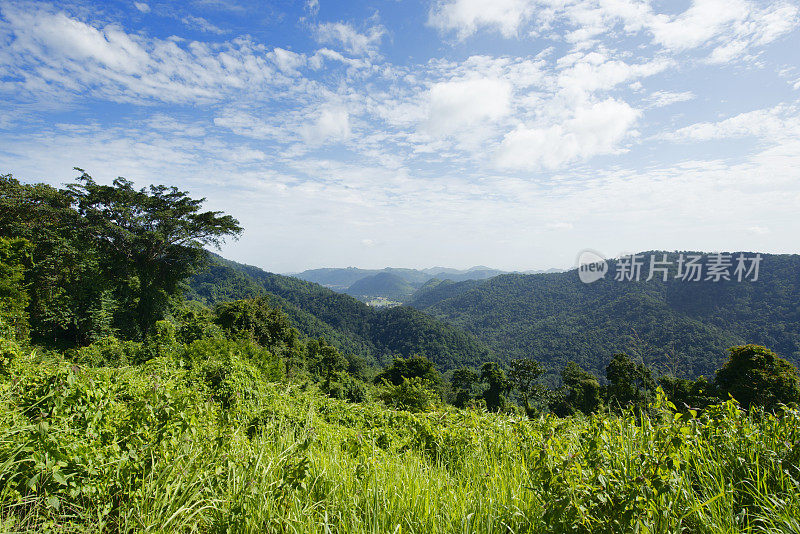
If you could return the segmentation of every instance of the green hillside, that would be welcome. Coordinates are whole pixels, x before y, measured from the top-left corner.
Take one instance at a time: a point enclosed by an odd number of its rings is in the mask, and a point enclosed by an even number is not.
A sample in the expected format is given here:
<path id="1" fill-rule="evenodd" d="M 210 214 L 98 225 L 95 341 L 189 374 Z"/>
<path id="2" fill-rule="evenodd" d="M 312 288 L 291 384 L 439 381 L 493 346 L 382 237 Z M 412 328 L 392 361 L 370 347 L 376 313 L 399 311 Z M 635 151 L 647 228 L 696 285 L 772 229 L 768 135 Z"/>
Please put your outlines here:
<path id="1" fill-rule="evenodd" d="M 374 275 L 363 278 L 357 281 L 347 289 L 346 293 L 355 297 L 383 297 L 401 300 L 408 298 L 413 294 L 416 288 L 399 276 L 388 272 L 381 272 Z"/>
<path id="2" fill-rule="evenodd" d="M 437 364 L 438 368 L 445 370 L 464 365 L 475 365 L 492 358 L 487 346 L 465 331 L 412 308 L 402 307 L 381 310 L 370 307 L 354 298 L 296 278 L 266 272 L 256 267 L 236 263 L 213 255 L 210 268 L 189 279 L 187 297 L 209 305 L 265 293 L 287 314 L 298 329 L 307 336 L 324 338 L 342 351 L 359 355 L 375 363 L 383 363 L 395 355 L 424 354 Z"/>
<path id="3" fill-rule="evenodd" d="M 482 282 L 443 284 L 419 293 L 410 305 L 470 331 L 505 358 L 533 357 L 558 368 L 571 359 L 601 375 L 609 354 L 622 350 L 640 356 L 647 364 L 665 372 L 688 376 L 707 374 L 719 367 L 727 347 L 744 343 L 757 343 L 771 347 L 785 357 L 797 361 L 800 355 L 800 255 L 763 255 L 759 281 L 688 282 L 674 279 L 673 271 L 668 281 L 614 282 L 616 263 L 610 262 L 610 276 L 591 284 L 581 283 L 575 270 L 563 273 L 530 275 L 507 274 Z"/>

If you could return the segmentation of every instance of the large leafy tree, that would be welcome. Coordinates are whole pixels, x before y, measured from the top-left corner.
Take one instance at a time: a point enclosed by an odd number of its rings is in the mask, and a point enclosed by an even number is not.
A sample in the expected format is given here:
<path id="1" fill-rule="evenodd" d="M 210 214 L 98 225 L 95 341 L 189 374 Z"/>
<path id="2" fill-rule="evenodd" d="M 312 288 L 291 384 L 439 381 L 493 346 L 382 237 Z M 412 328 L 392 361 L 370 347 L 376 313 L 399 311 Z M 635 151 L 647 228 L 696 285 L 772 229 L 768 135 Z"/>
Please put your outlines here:
<path id="1" fill-rule="evenodd" d="M 565 415 L 579 411 L 585 414 L 589 414 L 598 410 L 602 403 L 600 389 L 600 385 L 596 377 L 592 374 L 586 371 L 574 362 L 569 361 L 561 371 L 561 375 L 564 386 L 565 393 L 560 415 Z"/>
<path id="2" fill-rule="evenodd" d="M 83 174 L 67 188 L 75 202 L 79 216 L 88 224 L 97 247 L 108 259 L 106 266 L 118 282 L 116 289 L 128 312 L 123 324 L 130 337 L 145 337 L 168 307 L 170 296 L 177 294 L 182 281 L 197 270 L 208 257 L 203 247 L 210 246 L 219 247 L 226 237 L 239 235 L 242 229 L 236 219 L 217 211 L 201 211 L 204 199 L 194 199 L 175 187 L 152 185 L 148 188 L 136 189 L 131 181 L 118 177 L 111 186 L 98 184 L 81 169 L 76 169 Z"/>
<path id="3" fill-rule="evenodd" d="M 480 374 L 476 371 L 468 367 L 462 367 L 453 372 L 451 380 L 451 385 L 455 393 L 455 397 L 453 402 L 455 406 L 462 408 L 466 406 L 473 398 L 473 391 L 480 380 Z"/>
<path id="4" fill-rule="evenodd" d="M 442 385 L 442 379 L 440 374 L 431 361 L 423 355 L 414 355 L 408 358 L 394 357 L 392 364 L 379 373 L 375 379 L 375 383 L 381 383 L 385 380 L 394 385 L 401 385 L 405 379 L 419 378 L 431 386 L 438 387 Z"/>
<path id="5" fill-rule="evenodd" d="M 30 300 L 27 311 L 33 337 L 37 342 L 77 344 L 89 342 L 112 332 L 111 321 L 116 305 L 105 276 L 100 271 L 100 258 L 86 221 L 80 218 L 73 205 L 73 199 L 68 191 L 60 190 L 45 184 L 23 184 L 9 175 L 1 175 L 0 180 L 0 237 L 12 239 L 23 238 L 31 244 L 25 259 L 25 284 Z"/>
<path id="6" fill-rule="evenodd" d="M 609 382 L 606 390 L 609 406 L 617 408 L 633 407 L 646 408 L 656 386 L 655 381 L 650 370 L 644 364 L 634 361 L 627 355 L 623 353 L 616 353 L 606 369 L 606 377 Z"/>
<path id="7" fill-rule="evenodd" d="M 242 299 L 217 305 L 215 309 L 215 320 L 221 327 L 231 335 L 248 337 L 262 346 L 274 351 L 295 346 L 298 342 L 298 332 L 293 328 L 289 319 L 282 311 L 271 306 L 269 300 L 264 296 L 258 296 L 251 299 Z"/>
<path id="8" fill-rule="evenodd" d="M 714 382 L 723 398 L 731 394 L 743 407 L 762 406 L 771 410 L 781 403 L 786 404 L 800 402 L 800 377 L 797 368 L 765 347 L 751 344 L 730 348 L 730 359 L 717 371 Z"/>
<path id="9" fill-rule="evenodd" d="M 510 361 L 510 367 L 508 378 L 513 389 L 518 392 L 523 404 L 524 409 L 529 416 L 533 416 L 535 412 L 547 404 L 546 399 L 548 394 L 548 390 L 539 380 L 544 373 L 544 369 L 538 361 L 530 358 L 521 358 Z"/>
<path id="10" fill-rule="evenodd" d="M 483 394 L 487 409 L 491 411 L 499 411 L 506 407 L 506 397 L 511 389 L 512 385 L 502 368 L 495 362 L 485 362 L 481 368 L 481 380 L 488 385 Z"/>

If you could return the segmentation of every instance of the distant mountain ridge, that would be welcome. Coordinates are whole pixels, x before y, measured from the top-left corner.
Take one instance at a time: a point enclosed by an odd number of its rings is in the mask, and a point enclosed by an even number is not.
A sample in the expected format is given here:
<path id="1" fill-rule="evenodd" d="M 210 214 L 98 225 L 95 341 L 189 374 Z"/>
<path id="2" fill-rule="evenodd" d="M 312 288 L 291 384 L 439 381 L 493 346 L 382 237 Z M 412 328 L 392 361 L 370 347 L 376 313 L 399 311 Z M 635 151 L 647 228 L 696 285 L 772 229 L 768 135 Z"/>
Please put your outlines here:
<path id="1" fill-rule="evenodd" d="M 401 302 L 407 301 L 418 289 L 431 280 L 449 280 L 455 282 L 470 280 L 484 280 L 509 272 L 484 266 L 474 266 L 468 269 L 458 269 L 443 267 L 434 267 L 423 269 L 393 268 L 389 267 L 382 269 L 362 269 L 354 267 L 314 269 L 288 275 L 307 281 L 317 283 L 335 291 L 351 295 L 365 301 L 373 297 L 391 298 Z M 546 272 L 561 272 L 556 269 L 551 269 Z M 537 273 L 545 271 L 525 271 Z"/>

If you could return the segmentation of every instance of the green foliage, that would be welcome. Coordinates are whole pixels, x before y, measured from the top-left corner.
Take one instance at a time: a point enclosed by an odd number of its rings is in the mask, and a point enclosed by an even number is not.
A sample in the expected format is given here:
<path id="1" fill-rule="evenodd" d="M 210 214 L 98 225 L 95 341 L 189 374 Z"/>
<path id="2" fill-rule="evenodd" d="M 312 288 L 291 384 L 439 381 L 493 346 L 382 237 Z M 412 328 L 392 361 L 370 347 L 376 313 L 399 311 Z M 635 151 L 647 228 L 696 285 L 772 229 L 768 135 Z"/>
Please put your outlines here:
<path id="1" fill-rule="evenodd" d="M 26 309 L 29 299 L 24 283 L 25 262 L 30 250 L 30 243 L 23 238 L 9 239 L 0 237 L 0 324 L 4 324 L 10 327 L 16 339 L 26 339 L 28 335 L 28 323 Z"/>
<path id="2" fill-rule="evenodd" d="M 481 369 L 481 380 L 488 385 L 483 394 L 487 409 L 491 411 L 498 411 L 504 409 L 507 403 L 506 397 L 511 389 L 512 385 L 502 368 L 495 362 L 485 362 Z"/>
<path id="3" fill-rule="evenodd" d="M 508 378 L 512 389 L 517 391 L 521 398 L 526 414 L 530 417 L 532 417 L 548 405 L 549 390 L 539 381 L 545 370 L 538 361 L 528 358 L 511 360 L 509 364 L 510 368 Z"/>
<path id="4" fill-rule="evenodd" d="M 532 419 L 441 406 L 419 377 L 386 387 L 379 402 L 350 403 L 318 394 L 314 389 L 268 381 L 253 341 L 216 339 L 196 341 L 178 358 L 156 357 L 137 367 L 80 367 L 59 357 L 47 357 L 13 348 L 15 354 L 0 384 L 0 523 L 5 531 L 222 532 L 536 532 L 616 533 L 621 532 L 746 532 L 754 534 L 795 531 L 800 503 L 800 411 L 791 407 L 774 414 L 754 408 L 748 414 L 731 401 L 696 412 L 679 413 L 658 389 L 647 413 L 600 414 L 560 419 L 548 414 Z"/>
<path id="5" fill-rule="evenodd" d="M 20 348 L 18 344 L 10 339 L 0 336 L 0 376 L 7 376 L 11 369 L 15 359 L 19 358 L 20 352 Z"/>
<path id="6" fill-rule="evenodd" d="M 407 379 L 419 378 L 433 388 L 441 387 L 442 381 L 441 376 L 431 361 L 424 356 L 418 355 L 414 355 L 408 358 L 394 357 L 392 364 L 379 373 L 375 379 L 376 384 L 386 381 L 394 385 L 400 385 Z"/>
<path id="7" fill-rule="evenodd" d="M 389 309 L 375 309 L 349 296 L 340 294 L 318 285 L 295 278 L 269 273 L 255 267 L 239 264 L 212 255 L 209 268 L 191 277 L 186 297 L 210 305 L 240 299 L 249 299 L 260 295 L 273 307 L 279 307 L 290 319 L 299 332 L 309 338 L 323 338 L 343 353 L 361 356 L 368 364 L 375 365 L 397 355 L 406 358 L 416 354 L 424 355 L 443 371 L 467 364 L 476 366 L 490 358 L 491 354 L 488 348 L 473 336 L 458 328 L 413 309 L 402 306 Z"/>
<path id="8" fill-rule="evenodd" d="M 719 402 L 715 386 L 704 377 L 700 377 L 695 380 L 665 376 L 659 378 L 658 382 L 660 386 L 664 391 L 669 399 L 680 411 L 685 412 L 691 409 L 697 410 L 702 409 Z"/>
<path id="9" fill-rule="evenodd" d="M 181 357 L 212 391 L 224 392 L 216 397 L 227 406 L 236 400 L 235 397 L 244 398 L 253 398 L 253 392 L 246 392 L 239 389 L 253 387 L 260 377 L 270 382 L 282 380 L 284 373 L 282 361 L 270 351 L 248 340 L 231 340 L 219 338 L 200 339 L 187 346 Z M 247 376 L 257 377 L 251 380 Z"/>
<path id="10" fill-rule="evenodd" d="M 122 341 L 112 336 L 108 336 L 97 341 L 88 346 L 78 349 L 75 353 L 75 361 L 83 365 L 88 365 L 96 367 L 102 366 L 117 367 L 126 366 L 142 360 L 143 348 L 142 343 L 130 341 Z"/>
<path id="11" fill-rule="evenodd" d="M 568 362 L 561 372 L 562 381 L 564 386 L 563 396 L 551 404 L 551 410 L 558 415 L 564 416 L 579 412 L 587 415 L 597 412 L 602 404 L 601 387 L 596 377 L 584 370 L 574 362 Z"/>
<path id="12" fill-rule="evenodd" d="M 616 262 L 609 261 L 610 275 L 590 285 L 580 282 L 576 271 L 548 274 L 505 274 L 483 281 L 458 282 L 432 288 L 408 304 L 468 331 L 489 347 L 501 364 L 516 358 L 535 357 L 548 369 L 554 383 L 558 372 L 570 359 L 597 376 L 603 376 L 609 353 L 623 352 L 645 360 L 655 373 L 692 378 L 703 375 L 709 376 L 725 362 L 725 352 L 729 347 L 751 343 L 767 346 L 796 364 L 800 363 L 800 292 L 800 255 L 763 255 L 758 282 L 712 281 L 685 282 L 675 278 L 674 269 L 665 283 L 660 278 L 638 283 L 613 281 Z M 668 259 L 676 265 L 677 253 L 668 253 Z"/>
<path id="13" fill-rule="evenodd" d="M 386 381 L 378 396 L 386 405 L 397 409 L 406 410 L 412 412 L 425 412 L 430 410 L 439 403 L 439 398 L 436 392 L 431 389 L 431 384 L 420 377 L 414 377 L 410 378 L 403 378 L 401 382 L 396 385 Z"/>
<path id="14" fill-rule="evenodd" d="M 606 377 L 610 384 L 606 388 L 606 399 L 610 407 L 617 409 L 622 409 L 631 407 L 646 408 L 652 398 L 656 385 L 650 370 L 643 363 L 635 362 L 627 355 L 622 353 L 616 353 L 606 368 Z"/>
<path id="15" fill-rule="evenodd" d="M 200 212 L 204 199 L 195 200 L 175 188 L 159 186 L 136 190 L 130 181 L 120 178 L 109 186 L 98 184 L 82 170 L 82 175 L 65 189 L 59 190 L 45 184 L 23 185 L 9 175 L 0 176 L 0 238 L 25 239 L 30 243 L 30 263 L 24 274 L 30 300 L 28 309 L 34 340 L 53 345 L 70 346 L 83 345 L 120 332 L 126 339 L 144 340 L 151 333 L 157 320 L 164 318 L 173 300 L 179 296 L 183 281 L 205 263 L 207 256 L 203 246 L 218 245 L 227 236 L 236 236 L 242 231 L 235 218 L 212 211 Z"/>
<path id="16" fill-rule="evenodd" d="M 44 184 L 22 185 L 10 175 L 2 175 L 0 179 L 0 236 L 9 239 L 25 239 L 30 243 L 24 273 L 26 289 L 30 299 L 27 310 L 33 341 L 57 345 L 84 344 L 114 333 L 108 318 L 118 310 L 112 290 L 113 274 L 108 266 L 104 267 L 87 222 L 80 217 L 74 207 L 74 200 L 68 192 Z"/>
<path id="17" fill-rule="evenodd" d="M 330 385 L 331 379 L 335 374 L 343 370 L 347 367 L 348 363 L 347 359 L 335 347 L 328 345 L 325 341 L 321 340 L 309 340 L 307 347 L 308 357 L 317 373 L 324 378 L 326 387 Z"/>
<path id="18" fill-rule="evenodd" d="M 715 384 L 723 397 L 732 396 L 745 407 L 759 406 L 774 410 L 779 404 L 800 403 L 800 377 L 797 368 L 765 347 L 756 345 L 745 345 L 731 348 L 729 360 L 716 373 Z"/>
<path id="19" fill-rule="evenodd" d="M 223 332 L 220 326 L 214 322 L 214 315 L 210 309 L 197 302 L 181 303 L 172 313 L 173 320 L 177 323 L 176 337 L 179 342 L 187 344 L 200 339 L 205 338 L 221 337 Z"/>
<path id="20" fill-rule="evenodd" d="M 457 407 L 464 408 L 474 399 L 476 387 L 480 380 L 480 373 L 468 367 L 463 367 L 452 372 L 451 385 L 455 393 L 453 404 Z"/>
<path id="21" fill-rule="evenodd" d="M 294 347 L 297 343 L 298 333 L 292 326 L 287 316 L 277 309 L 271 306 L 269 301 L 261 295 L 250 299 L 244 299 L 218 304 L 215 309 L 215 320 L 229 335 L 246 337 L 265 347 L 277 349 L 284 347 Z"/>
<path id="22" fill-rule="evenodd" d="M 149 189 L 136 190 L 131 181 L 119 177 L 109 186 L 98 184 L 80 168 L 82 175 L 67 189 L 77 205 L 78 214 L 90 227 L 98 248 L 108 259 L 107 264 L 126 279 L 119 298 L 131 305 L 124 310 L 129 319 L 128 327 L 133 335 L 136 327 L 140 336 L 149 334 L 155 322 L 165 314 L 171 297 L 178 294 L 180 283 L 200 267 L 207 257 L 203 247 L 209 245 L 219 246 L 226 236 L 237 236 L 242 230 L 237 221 L 231 216 L 212 211 L 200 212 L 204 199 L 193 199 L 177 188 L 151 185 Z"/>

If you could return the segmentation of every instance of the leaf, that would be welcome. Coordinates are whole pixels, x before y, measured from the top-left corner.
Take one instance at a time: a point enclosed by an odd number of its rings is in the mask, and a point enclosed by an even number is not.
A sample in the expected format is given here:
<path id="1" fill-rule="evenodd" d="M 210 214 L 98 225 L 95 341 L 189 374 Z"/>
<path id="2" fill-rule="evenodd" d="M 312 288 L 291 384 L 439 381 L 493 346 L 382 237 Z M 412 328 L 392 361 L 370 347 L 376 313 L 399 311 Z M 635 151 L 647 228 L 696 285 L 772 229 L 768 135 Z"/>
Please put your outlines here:
<path id="1" fill-rule="evenodd" d="M 55 496 L 51 496 L 46 499 L 47 506 L 57 511 L 59 510 L 60 506 L 60 500 Z"/>
<path id="2" fill-rule="evenodd" d="M 67 486 L 67 481 L 63 474 L 59 471 L 54 471 L 52 476 L 55 481 L 61 485 Z"/>

